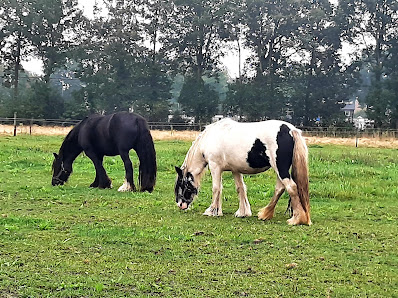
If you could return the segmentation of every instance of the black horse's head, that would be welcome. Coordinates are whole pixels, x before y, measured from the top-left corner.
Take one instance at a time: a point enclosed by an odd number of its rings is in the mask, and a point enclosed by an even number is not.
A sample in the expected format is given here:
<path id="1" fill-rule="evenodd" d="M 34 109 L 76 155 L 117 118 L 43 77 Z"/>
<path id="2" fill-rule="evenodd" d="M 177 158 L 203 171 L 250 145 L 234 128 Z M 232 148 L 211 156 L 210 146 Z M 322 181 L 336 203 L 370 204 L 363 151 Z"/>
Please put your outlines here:
<path id="1" fill-rule="evenodd" d="M 65 165 L 62 156 L 59 155 L 55 153 L 53 153 L 55 159 L 54 160 L 52 166 L 52 174 L 53 172 L 52 179 L 52 185 L 54 186 L 59 185 L 63 185 L 68 179 L 72 171 L 71 166 L 72 165 Z"/>
<path id="2" fill-rule="evenodd" d="M 178 207 L 183 210 L 188 208 L 192 202 L 195 196 L 198 192 L 198 188 L 194 184 L 194 178 L 192 174 L 188 172 L 184 175 L 183 171 L 179 167 L 175 167 L 176 171 L 178 175 L 176 180 L 175 189 L 176 202 Z"/>

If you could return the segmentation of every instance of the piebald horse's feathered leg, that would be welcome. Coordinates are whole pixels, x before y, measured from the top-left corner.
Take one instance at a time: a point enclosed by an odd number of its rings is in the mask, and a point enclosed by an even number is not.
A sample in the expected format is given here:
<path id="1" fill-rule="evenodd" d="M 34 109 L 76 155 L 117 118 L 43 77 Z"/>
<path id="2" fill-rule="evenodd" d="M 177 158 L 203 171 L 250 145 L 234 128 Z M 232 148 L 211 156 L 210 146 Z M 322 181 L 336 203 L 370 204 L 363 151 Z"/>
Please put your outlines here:
<path id="1" fill-rule="evenodd" d="M 210 162 L 209 164 L 209 168 L 211 173 L 212 179 L 212 202 L 211 204 L 206 210 L 203 214 L 205 215 L 212 216 L 221 216 L 223 215 L 222 210 L 222 172 L 218 165 Z"/>
<path id="2" fill-rule="evenodd" d="M 279 199 L 285 190 L 285 187 L 281 180 L 280 180 L 278 176 L 277 179 L 274 194 L 269 204 L 265 207 L 260 210 L 258 214 L 258 218 L 264 220 L 268 220 L 272 218 L 273 218 L 274 214 L 275 207 Z"/>
<path id="3" fill-rule="evenodd" d="M 235 216 L 238 217 L 250 217 L 252 214 L 250 204 L 248 200 L 247 195 L 246 186 L 243 180 L 243 175 L 238 172 L 233 172 L 233 176 L 235 181 L 236 186 L 236 190 L 238 194 L 239 198 L 239 209 L 235 212 Z"/>
<path id="4" fill-rule="evenodd" d="M 282 180 L 282 182 L 285 186 L 288 193 L 289 193 L 291 200 L 291 205 L 293 212 L 293 216 L 287 221 L 289 225 L 306 224 L 311 224 L 309 223 L 308 223 L 306 211 L 304 210 L 299 198 L 296 184 L 292 179 L 286 178 Z"/>

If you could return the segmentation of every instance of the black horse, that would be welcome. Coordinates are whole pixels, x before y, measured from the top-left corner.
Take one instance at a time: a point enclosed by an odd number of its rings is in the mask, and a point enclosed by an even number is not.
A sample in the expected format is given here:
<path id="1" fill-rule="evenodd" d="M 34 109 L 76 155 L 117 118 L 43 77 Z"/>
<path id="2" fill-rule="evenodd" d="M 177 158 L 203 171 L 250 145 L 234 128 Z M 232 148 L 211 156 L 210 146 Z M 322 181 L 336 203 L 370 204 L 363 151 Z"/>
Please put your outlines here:
<path id="1" fill-rule="evenodd" d="M 108 188 L 112 188 L 111 181 L 102 165 L 104 156 L 111 156 L 120 155 L 124 163 L 126 175 L 124 184 L 119 189 L 119 191 L 136 191 L 133 178 L 133 169 L 129 154 L 130 149 L 134 149 L 139 159 L 139 180 L 140 191 L 145 191 L 152 192 L 156 181 L 156 173 L 157 169 L 155 147 L 146 120 L 137 114 L 125 112 L 119 112 L 108 115 L 92 115 L 85 118 L 72 129 L 68 134 L 62 144 L 58 154 L 54 153 L 55 159 L 52 166 L 53 174 L 52 181 L 52 185 L 63 185 L 68 179 L 72 171 L 72 164 L 79 154 L 83 151 L 92 161 L 96 170 L 95 180 L 89 187 Z"/>

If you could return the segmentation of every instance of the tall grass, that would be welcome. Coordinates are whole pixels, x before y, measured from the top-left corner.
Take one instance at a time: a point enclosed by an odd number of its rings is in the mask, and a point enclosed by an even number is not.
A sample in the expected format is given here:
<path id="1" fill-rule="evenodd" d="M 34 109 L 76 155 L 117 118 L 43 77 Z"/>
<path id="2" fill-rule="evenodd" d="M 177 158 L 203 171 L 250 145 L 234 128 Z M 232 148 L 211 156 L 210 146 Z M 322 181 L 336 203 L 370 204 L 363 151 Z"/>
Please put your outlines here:
<path id="1" fill-rule="evenodd" d="M 229 173 L 224 173 L 224 217 L 211 218 L 201 215 L 211 202 L 211 175 L 204 176 L 199 196 L 190 210 L 181 213 L 175 205 L 173 191 L 175 177 L 174 165 L 181 165 L 191 143 L 182 141 L 157 141 L 156 145 L 159 173 L 154 193 L 120 193 L 116 191 L 124 179 L 123 165 L 119 157 L 106 157 L 105 166 L 115 188 L 108 190 L 89 189 L 89 184 L 94 180 L 94 168 L 89 159 L 82 154 L 74 164 L 74 172 L 66 185 L 59 187 L 50 186 L 52 153 L 57 151 L 62 141 L 62 137 L 19 137 L 0 137 L 0 296 L 20 297 L 91 297 L 152 296 L 332 296 L 398 296 L 398 275 L 397 214 L 398 182 L 397 149 L 374 149 L 315 145 L 310 148 L 310 177 L 312 226 L 287 226 L 285 212 L 288 198 L 286 194 L 280 199 L 274 219 L 264 222 L 254 217 L 240 219 L 233 216 L 239 205 L 232 177 Z M 258 175 L 245 177 L 253 213 L 267 204 L 273 192 L 275 174 L 271 171 Z M 132 151 L 133 162 L 137 168 L 137 158 Z"/>

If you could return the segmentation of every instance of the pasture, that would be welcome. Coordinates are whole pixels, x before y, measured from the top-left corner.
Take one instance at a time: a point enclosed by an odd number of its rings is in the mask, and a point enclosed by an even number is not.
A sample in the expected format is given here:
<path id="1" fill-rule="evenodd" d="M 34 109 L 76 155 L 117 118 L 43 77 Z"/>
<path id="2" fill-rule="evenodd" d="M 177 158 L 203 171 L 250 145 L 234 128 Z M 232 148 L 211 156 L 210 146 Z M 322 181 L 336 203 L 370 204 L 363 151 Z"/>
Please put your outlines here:
<path id="1" fill-rule="evenodd" d="M 255 216 L 248 218 L 233 218 L 239 204 L 232 176 L 227 172 L 223 177 L 223 217 L 208 217 L 201 215 L 211 202 L 211 180 L 208 173 L 203 179 L 199 196 L 188 211 L 179 211 L 174 200 L 175 165 L 181 165 L 190 145 L 188 141 L 164 140 L 155 142 L 158 164 L 157 184 L 153 193 L 118 193 L 117 188 L 123 183 L 124 169 L 120 157 L 105 157 L 104 165 L 113 183 L 113 189 L 100 190 L 87 187 L 94 180 L 94 168 L 89 158 L 80 155 L 74 164 L 74 172 L 65 186 L 51 187 L 51 174 L 52 152 L 57 152 L 62 142 L 63 136 L 21 136 L 14 137 L 0 136 L 0 297 L 107 297 L 140 296 L 260 297 L 292 296 L 333 297 L 356 296 L 363 297 L 398 296 L 398 178 L 397 149 L 359 148 L 331 145 L 310 145 L 310 185 L 312 226 L 289 226 L 285 223 L 289 216 L 284 214 L 288 199 L 286 194 L 279 200 L 273 220 L 262 222 Z M 253 214 L 268 203 L 274 189 L 275 175 L 271 170 L 262 174 L 245 177 Z M 135 153 L 130 152 L 136 170 L 137 160 Z"/>

